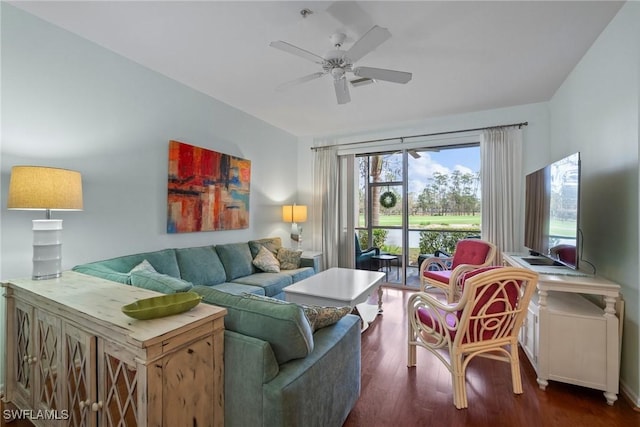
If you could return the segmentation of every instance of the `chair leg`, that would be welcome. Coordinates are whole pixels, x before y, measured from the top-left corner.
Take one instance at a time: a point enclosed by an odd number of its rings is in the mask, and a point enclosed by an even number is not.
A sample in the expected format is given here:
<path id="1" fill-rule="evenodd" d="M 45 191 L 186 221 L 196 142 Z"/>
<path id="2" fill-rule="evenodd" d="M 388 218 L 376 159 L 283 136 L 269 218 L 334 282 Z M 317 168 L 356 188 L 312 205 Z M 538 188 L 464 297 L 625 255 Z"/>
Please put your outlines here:
<path id="1" fill-rule="evenodd" d="M 463 409 L 468 407 L 465 379 L 465 374 L 463 366 L 463 357 L 457 354 L 452 356 L 451 361 L 452 377 L 454 400 L 454 404 L 457 409 Z"/>
<path id="2" fill-rule="evenodd" d="M 416 351 L 417 345 L 415 344 L 417 337 L 417 335 L 413 329 L 410 321 L 409 320 L 408 333 L 408 355 L 407 366 L 412 367 L 416 366 L 417 362 L 417 358 Z"/>
<path id="3" fill-rule="evenodd" d="M 510 346 L 511 360 L 511 368 L 513 391 L 516 394 L 521 394 L 523 393 L 521 376 L 519 363 L 519 359 L 518 348 L 516 343 L 512 343 Z"/>

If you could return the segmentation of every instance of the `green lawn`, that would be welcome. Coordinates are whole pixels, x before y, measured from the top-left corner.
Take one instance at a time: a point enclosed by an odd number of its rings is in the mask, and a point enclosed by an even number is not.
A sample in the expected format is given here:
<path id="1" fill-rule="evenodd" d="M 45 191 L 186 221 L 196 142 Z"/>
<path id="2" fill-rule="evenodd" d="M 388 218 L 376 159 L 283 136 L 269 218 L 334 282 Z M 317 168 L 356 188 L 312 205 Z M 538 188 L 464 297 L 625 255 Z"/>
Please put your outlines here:
<path id="1" fill-rule="evenodd" d="M 437 216 L 419 215 L 409 216 L 409 228 L 436 228 L 436 229 L 453 227 L 457 229 L 479 229 L 480 223 L 480 214 L 472 216 L 456 215 Z M 399 215 L 381 215 L 379 221 L 379 226 L 396 226 L 400 227 L 402 224 L 402 217 Z M 360 225 L 364 226 L 365 223 L 363 214 L 360 217 Z"/>

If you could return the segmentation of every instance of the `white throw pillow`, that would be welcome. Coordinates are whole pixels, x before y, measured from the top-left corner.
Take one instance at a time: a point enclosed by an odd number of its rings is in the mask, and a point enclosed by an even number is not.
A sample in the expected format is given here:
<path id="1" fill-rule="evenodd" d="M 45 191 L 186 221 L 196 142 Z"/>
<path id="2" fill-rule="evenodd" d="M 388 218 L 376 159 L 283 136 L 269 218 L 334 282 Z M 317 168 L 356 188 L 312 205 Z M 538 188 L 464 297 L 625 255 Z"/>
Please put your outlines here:
<path id="1" fill-rule="evenodd" d="M 280 272 L 280 263 L 276 258 L 271 251 L 269 251 L 266 247 L 262 246 L 255 257 L 252 262 L 254 266 L 261 270 L 265 272 L 277 273 Z"/>

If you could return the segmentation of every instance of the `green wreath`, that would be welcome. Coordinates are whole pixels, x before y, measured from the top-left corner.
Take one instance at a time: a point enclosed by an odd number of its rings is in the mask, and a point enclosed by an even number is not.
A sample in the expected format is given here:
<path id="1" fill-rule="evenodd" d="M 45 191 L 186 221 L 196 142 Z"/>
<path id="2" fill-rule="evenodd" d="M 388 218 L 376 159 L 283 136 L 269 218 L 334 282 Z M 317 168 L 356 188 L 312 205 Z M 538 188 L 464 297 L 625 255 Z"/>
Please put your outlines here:
<path id="1" fill-rule="evenodd" d="M 385 191 L 380 197 L 379 201 L 381 206 L 385 208 L 391 208 L 395 206 L 397 202 L 397 196 L 391 191 Z"/>

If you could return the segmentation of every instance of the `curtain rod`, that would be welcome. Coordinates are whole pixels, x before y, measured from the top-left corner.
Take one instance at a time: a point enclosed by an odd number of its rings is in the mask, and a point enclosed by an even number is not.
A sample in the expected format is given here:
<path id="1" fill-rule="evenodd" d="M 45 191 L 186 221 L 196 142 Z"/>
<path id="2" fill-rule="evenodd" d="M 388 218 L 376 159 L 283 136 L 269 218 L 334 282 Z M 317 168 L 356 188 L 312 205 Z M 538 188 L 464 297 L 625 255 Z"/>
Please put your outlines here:
<path id="1" fill-rule="evenodd" d="M 509 127 L 516 127 L 521 128 L 524 126 L 528 126 L 528 122 L 517 123 L 504 125 L 499 125 L 484 127 L 459 130 L 447 131 L 399 137 L 394 137 L 353 142 L 323 146 L 311 147 L 311 150 L 315 151 L 321 149 L 325 149 L 337 147 L 343 147 L 368 143 L 390 141 L 399 139 L 402 141 L 403 139 L 424 137 L 460 133 L 500 128 Z"/>

